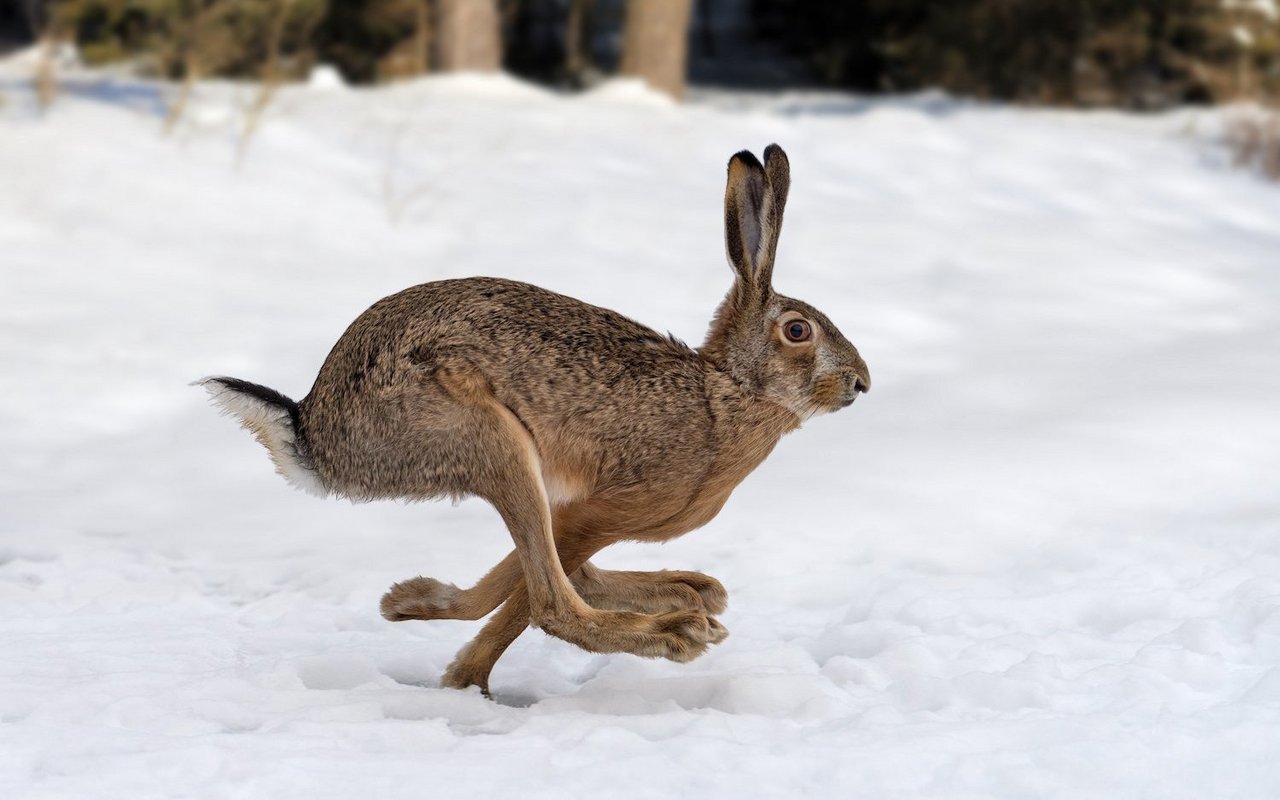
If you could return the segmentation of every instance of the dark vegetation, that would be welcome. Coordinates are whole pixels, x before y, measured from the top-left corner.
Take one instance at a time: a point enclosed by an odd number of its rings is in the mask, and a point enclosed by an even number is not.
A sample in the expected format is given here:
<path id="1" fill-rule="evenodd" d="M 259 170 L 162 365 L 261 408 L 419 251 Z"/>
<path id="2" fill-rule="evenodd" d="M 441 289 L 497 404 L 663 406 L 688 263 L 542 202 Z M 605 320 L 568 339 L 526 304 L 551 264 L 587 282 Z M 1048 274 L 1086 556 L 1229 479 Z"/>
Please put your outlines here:
<path id="1" fill-rule="evenodd" d="M 1037 103 L 1154 108 L 1189 102 L 1216 102 L 1280 89 L 1280 23 L 1258 3 L 1215 0 L 873 0 L 843 3 L 810 3 L 799 0 L 752 0 L 752 18 L 760 35 L 782 41 L 789 52 L 805 57 L 822 82 L 868 91 L 901 90 L 937 86 L 962 95 Z"/>
<path id="2" fill-rule="evenodd" d="M 549 84 L 575 88 L 626 65 L 624 43 L 633 39 L 629 24 L 666 26 L 645 40 L 658 50 L 632 63 L 666 62 L 653 68 L 685 74 L 686 62 L 696 78 L 741 86 L 784 83 L 835 86 L 876 93 L 938 87 L 960 95 L 1027 103 L 1153 109 L 1184 103 L 1215 103 L 1240 98 L 1274 97 L 1280 90 L 1280 21 L 1265 0 L 682 0 L 660 0 L 677 11 L 656 22 L 643 19 L 655 6 L 648 0 L 8 0 L 0 24 L 10 38 L 25 30 L 75 40 L 85 61 L 100 63 L 132 59 L 155 74 L 181 79 L 189 74 L 258 77 L 272 57 L 277 74 L 297 77 L 318 61 L 335 64 L 350 82 L 374 82 L 445 69 L 485 67 L 469 42 L 491 40 L 494 66 Z"/>

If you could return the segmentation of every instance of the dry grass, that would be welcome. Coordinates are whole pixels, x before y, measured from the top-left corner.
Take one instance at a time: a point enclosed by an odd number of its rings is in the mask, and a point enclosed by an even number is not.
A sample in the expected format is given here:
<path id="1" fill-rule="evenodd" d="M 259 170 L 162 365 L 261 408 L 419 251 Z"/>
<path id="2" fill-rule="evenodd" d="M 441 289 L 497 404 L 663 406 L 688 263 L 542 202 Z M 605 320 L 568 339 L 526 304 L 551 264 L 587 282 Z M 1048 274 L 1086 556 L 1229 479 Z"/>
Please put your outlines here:
<path id="1" fill-rule="evenodd" d="M 1280 182 L 1280 111 L 1259 111 L 1238 114 L 1227 121 L 1225 135 L 1231 153 L 1234 164 L 1238 167 L 1258 170 L 1267 179 Z"/>
<path id="2" fill-rule="evenodd" d="M 72 32 L 61 16 L 54 12 L 58 10 L 55 6 L 37 33 L 39 53 L 33 80 L 40 109 L 47 109 L 55 100 L 58 89 L 58 64 L 63 50 L 72 39 Z"/>
<path id="3" fill-rule="evenodd" d="M 236 165 L 242 164 L 249 145 L 261 122 L 265 111 L 288 76 L 290 70 L 286 64 L 286 53 L 292 49 L 289 59 L 296 61 L 309 60 L 310 45 L 300 44 L 295 47 L 286 47 L 292 42 L 305 43 L 311 41 L 311 32 L 321 21 L 321 13 L 311 13 L 300 19 L 293 19 L 297 0 L 274 0 L 265 47 L 265 54 L 255 95 L 245 114 L 245 120 L 237 148 Z M 323 12 L 324 6 L 320 5 L 315 8 Z"/>

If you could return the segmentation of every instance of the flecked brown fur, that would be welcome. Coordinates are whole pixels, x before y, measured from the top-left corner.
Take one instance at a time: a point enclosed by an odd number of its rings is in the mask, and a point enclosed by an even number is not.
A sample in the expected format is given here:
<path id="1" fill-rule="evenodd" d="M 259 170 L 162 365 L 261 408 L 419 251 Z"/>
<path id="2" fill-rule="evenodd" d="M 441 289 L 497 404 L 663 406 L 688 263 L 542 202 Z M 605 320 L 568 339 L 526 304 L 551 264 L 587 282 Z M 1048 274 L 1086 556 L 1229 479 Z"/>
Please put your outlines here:
<path id="1" fill-rule="evenodd" d="M 618 540 L 665 541 L 712 520 L 737 485 L 768 455 L 781 437 L 813 414 L 845 407 L 871 384 L 866 364 L 830 320 L 807 304 L 778 295 L 772 289 L 773 262 L 791 176 L 783 150 L 771 144 L 762 164 L 746 151 L 730 159 L 725 200 L 726 248 L 737 279 L 714 318 L 704 346 L 696 350 L 618 314 L 524 283 L 490 277 L 425 283 L 380 300 L 351 324 L 327 357 L 310 393 L 276 424 L 296 427 L 296 457 L 328 492 L 359 500 L 478 495 L 493 504 L 510 530 L 516 550 L 468 590 L 422 576 L 398 583 L 382 599 L 387 619 L 477 619 L 503 605 L 474 641 L 461 651 L 443 678 L 446 686 L 487 688 L 489 672 L 506 647 L 530 624 L 593 652 L 628 652 L 685 662 L 728 635 L 713 615 L 723 612 L 728 595 L 716 579 L 693 572 L 618 572 L 596 569 L 587 559 Z M 272 403 L 268 389 L 217 377 L 206 382 L 219 398 L 243 389 Z M 789 334 L 811 329 L 809 338 L 793 342 Z"/>

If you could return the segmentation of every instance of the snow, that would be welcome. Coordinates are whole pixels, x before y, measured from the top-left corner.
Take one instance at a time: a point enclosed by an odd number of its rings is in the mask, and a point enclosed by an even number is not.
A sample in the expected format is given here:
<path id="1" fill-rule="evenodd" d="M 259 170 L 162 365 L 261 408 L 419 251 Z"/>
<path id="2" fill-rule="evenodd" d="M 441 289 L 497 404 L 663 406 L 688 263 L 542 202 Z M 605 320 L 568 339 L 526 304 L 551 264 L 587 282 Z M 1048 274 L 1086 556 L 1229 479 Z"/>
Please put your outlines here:
<path id="1" fill-rule="evenodd" d="M 435 79 L 375 90 L 286 87 L 241 158 L 235 145 L 251 86 L 203 84 L 174 134 L 162 136 L 165 87 L 87 74 L 72 78 L 51 110 L 38 113 L 23 72 L 0 69 L 0 364 L 0 795 L 9 798 L 528 796 L 1258 798 L 1280 797 L 1280 647 L 1280 190 L 1227 164 L 1212 112 L 1143 117 L 975 106 L 933 95 L 877 100 L 829 95 L 744 96 L 697 92 L 686 107 L 658 101 L 630 84 L 565 98 L 504 78 Z M 729 639 L 690 665 L 584 652 L 531 630 L 493 671 L 494 700 L 437 687 L 445 666 L 478 625 L 383 621 L 377 599 L 394 582 L 420 573 L 467 586 L 511 548 L 497 515 L 483 503 L 353 505 L 305 496 L 280 480 L 261 446 L 214 411 L 190 381 L 206 373 L 239 375 L 300 398 L 343 327 L 376 298 L 417 282 L 485 273 L 533 281 L 698 341 L 729 280 L 720 230 L 724 164 L 733 151 L 777 141 L 790 152 L 794 181 L 776 278 L 779 290 L 818 304 L 863 351 L 875 389 L 857 404 L 790 435 L 709 526 L 662 547 L 617 546 L 596 559 L 604 567 L 701 569 L 730 589 Z"/>

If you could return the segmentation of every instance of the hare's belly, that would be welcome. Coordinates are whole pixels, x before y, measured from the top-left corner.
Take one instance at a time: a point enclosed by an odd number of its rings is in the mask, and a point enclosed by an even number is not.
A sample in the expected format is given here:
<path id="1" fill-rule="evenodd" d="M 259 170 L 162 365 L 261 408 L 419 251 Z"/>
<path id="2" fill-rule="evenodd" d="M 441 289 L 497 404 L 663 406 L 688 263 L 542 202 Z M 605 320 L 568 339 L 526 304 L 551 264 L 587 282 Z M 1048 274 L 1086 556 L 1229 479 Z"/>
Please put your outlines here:
<path id="1" fill-rule="evenodd" d="M 678 459 L 676 463 L 663 464 L 658 460 L 635 472 L 624 469 L 610 476 L 607 472 L 602 476 L 598 466 L 584 470 L 581 461 L 570 463 L 544 459 L 541 464 L 541 474 L 548 501 L 558 519 L 572 527 L 582 526 L 594 530 L 608 530 L 624 538 L 661 542 L 707 524 L 717 515 L 734 488 L 711 473 L 713 465 L 708 458 L 701 464 Z M 640 479 L 632 479 L 638 471 Z"/>

